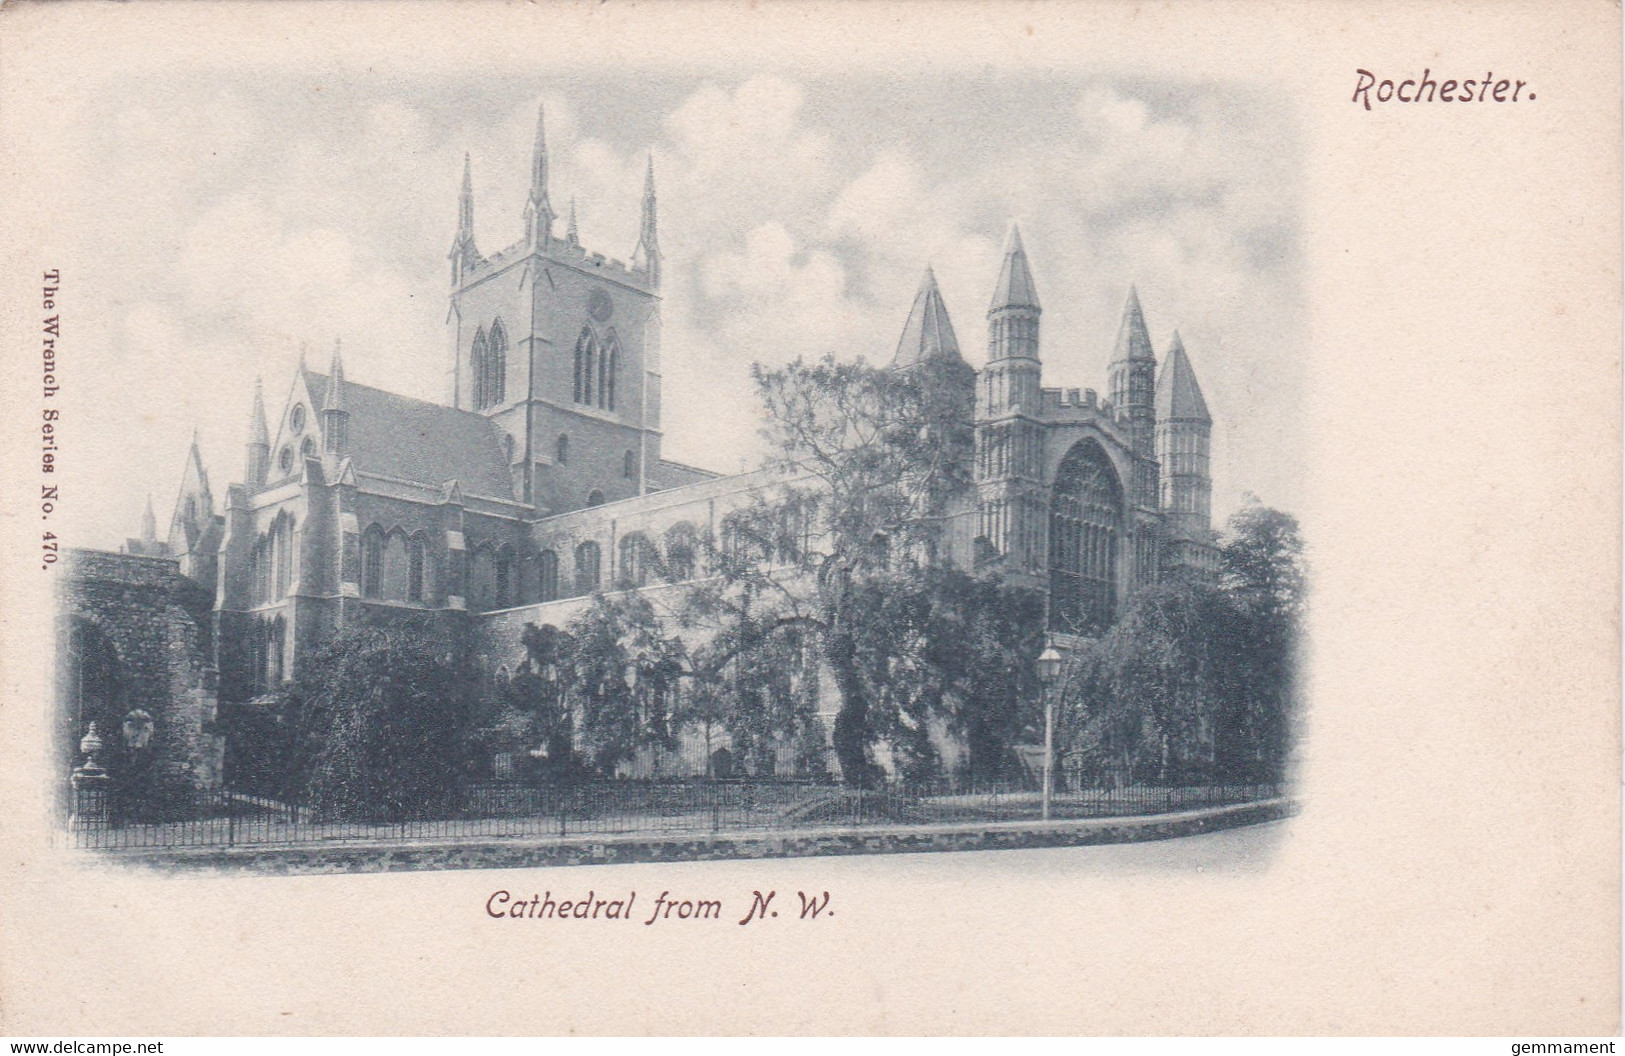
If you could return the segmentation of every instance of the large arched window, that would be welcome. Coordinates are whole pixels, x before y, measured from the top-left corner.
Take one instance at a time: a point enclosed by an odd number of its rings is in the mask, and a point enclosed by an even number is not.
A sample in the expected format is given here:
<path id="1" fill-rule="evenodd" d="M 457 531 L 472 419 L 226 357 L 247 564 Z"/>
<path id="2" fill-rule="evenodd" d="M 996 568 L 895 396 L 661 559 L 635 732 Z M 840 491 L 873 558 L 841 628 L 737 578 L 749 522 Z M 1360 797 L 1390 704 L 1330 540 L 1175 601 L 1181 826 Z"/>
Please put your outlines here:
<path id="1" fill-rule="evenodd" d="M 489 354 L 489 343 L 484 328 L 480 327 L 477 331 L 472 343 L 470 363 L 470 375 L 472 391 L 473 405 L 476 409 L 487 406 L 486 388 Z"/>
<path id="2" fill-rule="evenodd" d="M 599 352 L 597 339 L 590 328 L 584 327 L 575 346 L 574 359 L 574 400 L 578 403 L 592 405 L 595 401 L 595 375 L 598 369 Z"/>
<path id="3" fill-rule="evenodd" d="M 1053 490 L 1050 515 L 1050 622 L 1052 629 L 1070 634 L 1101 634 L 1115 620 L 1118 556 L 1124 511 L 1122 485 L 1108 457 L 1098 443 L 1088 439 L 1075 445 L 1062 461 Z"/>
<path id="4" fill-rule="evenodd" d="M 271 554 L 273 565 L 271 600 L 279 600 L 287 597 L 293 581 L 294 545 L 294 517 L 284 512 L 275 517 L 271 533 Z"/>
<path id="5" fill-rule="evenodd" d="M 408 601 L 410 590 L 409 548 L 407 538 L 403 530 L 397 527 L 390 530 L 386 535 L 379 592 L 378 596 L 391 601 Z"/>
<path id="6" fill-rule="evenodd" d="M 559 596 L 559 571 L 557 554 L 551 549 L 542 551 L 537 557 L 537 565 L 539 577 L 539 600 L 545 602 L 556 600 Z"/>
<path id="7" fill-rule="evenodd" d="M 382 595 L 383 562 L 386 539 L 384 532 L 376 523 L 367 528 L 362 537 L 362 595 L 368 598 L 378 598 Z"/>
<path id="8" fill-rule="evenodd" d="M 601 575 L 601 551 L 597 542 L 587 541 L 578 545 L 575 551 L 575 594 L 579 596 L 593 593 L 599 588 Z"/>
<path id="9" fill-rule="evenodd" d="M 486 381 L 484 387 L 484 399 L 481 406 L 491 406 L 501 403 L 505 398 L 505 385 L 507 365 L 508 338 L 502 322 L 498 319 L 493 322 L 488 341 L 488 347 L 486 359 Z"/>
<path id="10" fill-rule="evenodd" d="M 684 521 L 676 524 L 667 530 L 665 537 L 666 565 L 667 576 L 673 583 L 693 579 L 696 570 L 697 532 L 693 524 Z"/>

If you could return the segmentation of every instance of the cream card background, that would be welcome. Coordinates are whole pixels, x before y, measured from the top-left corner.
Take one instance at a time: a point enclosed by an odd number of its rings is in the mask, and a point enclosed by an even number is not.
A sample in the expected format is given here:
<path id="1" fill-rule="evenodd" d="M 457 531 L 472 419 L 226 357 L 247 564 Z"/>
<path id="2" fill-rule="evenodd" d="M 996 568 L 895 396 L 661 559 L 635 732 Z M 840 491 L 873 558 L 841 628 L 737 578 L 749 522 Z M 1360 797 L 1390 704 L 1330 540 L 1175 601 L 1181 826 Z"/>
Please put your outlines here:
<path id="1" fill-rule="evenodd" d="M 0 100 L 6 183 L 6 518 L 3 773 L 5 892 L 0 917 L 0 1025 L 7 1034 L 728 1032 L 1613 1033 L 1619 1027 L 1620 33 L 1618 8 L 1608 4 L 850 5 L 241 5 L 13 6 L 0 15 Z M 1307 147 L 1305 241 L 1311 326 L 1304 528 L 1312 562 L 1310 709 L 1301 752 L 1302 815 L 1282 827 L 1269 861 L 1168 868 L 1153 847 L 1076 874 L 1039 852 L 331 877 L 164 876 L 89 867 L 46 846 L 42 799 L 50 578 L 37 564 L 36 288 L 75 206 L 52 194 L 53 174 L 82 162 L 47 150 L 57 128 L 84 119 L 79 83 L 112 70 L 165 74 L 211 64 L 322 70 L 327 64 L 534 67 L 577 49 L 610 63 L 799 69 L 1142 69 L 1153 75 L 1268 82 L 1292 101 Z M 695 892 L 739 903 L 755 888 L 831 890 L 839 915 L 815 927 L 601 930 L 485 920 L 483 899 L 497 887 Z M 1513 106 L 1390 106 L 1371 112 L 1350 104 L 1356 68 L 1410 73 L 1423 68 L 1508 71 L 1539 91 L 1538 102 Z M 144 398 L 173 379 L 129 377 Z"/>

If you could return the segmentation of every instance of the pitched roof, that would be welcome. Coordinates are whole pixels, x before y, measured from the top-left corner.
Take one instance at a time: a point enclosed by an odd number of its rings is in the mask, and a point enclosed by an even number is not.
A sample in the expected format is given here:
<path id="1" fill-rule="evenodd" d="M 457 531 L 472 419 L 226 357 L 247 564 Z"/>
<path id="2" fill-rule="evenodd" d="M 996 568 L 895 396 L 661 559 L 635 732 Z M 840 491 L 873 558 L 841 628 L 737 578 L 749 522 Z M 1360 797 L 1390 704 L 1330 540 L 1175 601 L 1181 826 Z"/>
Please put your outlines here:
<path id="1" fill-rule="evenodd" d="M 399 395 L 345 380 L 341 396 L 348 415 L 348 451 L 360 471 L 438 486 L 454 478 L 468 494 L 511 500 L 514 490 L 503 452 L 500 429 L 482 415 Z M 330 377 L 306 370 L 305 382 L 314 405 L 326 406 Z"/>
<path id="2" fill-rule="evenodd" d="M 909 316 L 902 333 L 891 367 L 895 369 L 912 367 L 931 359 L 942 357 L 962 359 L 954 331 L 932 270 L 927 267 Z"/>
<path id="3" fill-rule="evenodd" d="M 1116 339 L 1112 361 L 1131 359 L 1154 359 L 1154 354 L 1136 289 L 1131 286 L 1124 308 L 1119 331 Z"/>
<path id="4" fill-rule="evenodd" d="M 1211 424 L 1211 419 L 1199 385 L 1177 331 L 1157 378 L 1154 407 L 1157 420 L 1192 420 Z"/>
<path id="5" fill-rule="evenodd" d="M 1038 308 L 1040 304 L 1018 228 L 1013 223 L 1006 244 L 1005 254 L 998 282 L 990 307 L 990 311 L 1016 306 Z"/>

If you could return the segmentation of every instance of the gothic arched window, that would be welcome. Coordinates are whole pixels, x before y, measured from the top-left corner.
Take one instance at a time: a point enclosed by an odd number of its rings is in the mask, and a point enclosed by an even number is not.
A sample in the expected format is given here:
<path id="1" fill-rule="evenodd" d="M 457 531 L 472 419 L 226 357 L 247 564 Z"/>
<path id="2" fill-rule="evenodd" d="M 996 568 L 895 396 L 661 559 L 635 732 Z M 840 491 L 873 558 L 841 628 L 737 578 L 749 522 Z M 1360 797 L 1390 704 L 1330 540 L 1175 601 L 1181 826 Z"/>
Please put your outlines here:
<path id="1" fill-rule="evenodd" d="M 557 554 L 551 549 L 541 551 L 537 558 L 540 588 L 539 599 L 544 602 L 556 600 L 559 596 L 559 571 Z"/>
<path id="2" fill-rule="evenodd" d="M 427 552 L 426 540 L 421 532 L 412 536 L 408 543 L 408 569 L 407 600 L 418 603 L 425 601 L 425 568 Z"/>
<path id="3" fill-rule="evenodd" d="M 591 594 L 599 588 L 601 573 L 601 553 L 599 545 L 591 540 L 578 545 L 575 551 L 575 595 L 584 595 Z"/>
<path id="4" fill-rule="evenodd" d="M 386 538 L 382 529 L 374 523 L 368 527 L 362 536 L 362 593 L 364 597 L 377 598 L 381 596 L 384 549 L 386 545 Z"/>
<path id="5" fill-rule="evenodd" d="M 487 406 L 488 401 L 486 393 L 489 353 L 489 344 L 484 327 L 479 327 L 474 338 L 471 350 L 470 371 L 473 407 L 477 409 Z"/>
<path id="6" fill-rule="evenodd" d="M 619 546 L 619 586 L 624 589 L 641 588 L 647 584 L 650 545 L 643 534 L 634 532 L 622 537 Z"/>
<path id="7" fill-rule="evenodd" d="M 493 322 L 488 341 L 486 364 L 487 379 L 484 390 L 485 399 L 482 406 L 491 406 L 503 402 L 505 398 L 506 362 L 508 347 L 508 339 L 502 321 L 498 319 Z"/>
<path id="8" fill-rule="evenodd" d="M 584 327 L 579 336 L 575 347 L 574 360 L 574 400 L 578 403 L 590 405 L 595 402 L 595 394 L 602 387 L 595 387 L 596 374 L 599 369 L 600 356 L 597 339 L 590 328 Z"/>
<path id="9" fill-rule="evenodd" d="M 555 462 L 560 465 L 567 464 L 569 459 L 569 438 L 567 434 L 560 434 L 556 443 L 556 451 Z"/>
<path id="10" fill-rule="evenodd" d="M 593 489 L 588 496 L 586 502 L 586 507 L 594 507 L 602 505 L 605 501 L 604 493 L 599 489 Z"/>
<path id="11" fill-rule="evenodd" d="M 675 583 L 694 578 L 696 565 L 697 533 L 693 524 L 685 521 L 676 524 L 666 531 L 665 539 L 667 577 Z"/>
<path id="12" fill-rule="evenodd" d="M 1077 634 L 1098 634 L 1110 626 L 1116 614 L 1118 552 L 1124 512 L 1123 488 L 1107 455 L 1097 442 L 1089 440 L 1076 444 L 1063 459 L 1053 489 L 1050 512 L 1050 621 L 1052 629 Z"/>

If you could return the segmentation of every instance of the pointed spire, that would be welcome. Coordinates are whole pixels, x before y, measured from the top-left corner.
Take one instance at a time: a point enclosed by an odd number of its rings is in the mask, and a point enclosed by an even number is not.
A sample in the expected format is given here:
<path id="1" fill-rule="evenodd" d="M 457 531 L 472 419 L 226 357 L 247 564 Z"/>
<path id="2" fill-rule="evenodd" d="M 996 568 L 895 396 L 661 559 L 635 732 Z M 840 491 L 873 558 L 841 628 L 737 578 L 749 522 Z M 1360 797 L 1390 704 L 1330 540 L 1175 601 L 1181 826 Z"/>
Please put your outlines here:
<path id="1" fill-rule="evenodd" d="M 567 229 L 567 240 L 570 245 L 579 247 L 580 243 L 577 222 L 576 200 L 573 196 L 570 200 L 570 208 Z"/>
<path id="2" fill-rule="evenodd" d="M 955 334 L 932 268 L 927 266 L 903 332 L 891 368 L 897 369 L 908 368 L 934 358 L 962 359 Z"/>
<path id="3" fill-rule="evenodd" d="M 141 541 L 149 546 L 156 543 L 156 521 L 151 494 L 148 492 L 145 508 L 141 522 Z"/>
<path id="4" fill-rule="evenodd" d="M 333 455 L 342 456 L 348 453 L 348 427 L 349 413 L 347 409 L 344 390 L 345 382 L 341 354 L 341 343 L 336 338 L 329 375 L 327 382 L 328 386 L 323 411 L 323 439 L 324 451 Z"/>
<path id="5" fill-rule="evenodd" d="M 473 208 L 473 196 L 471 172 L 471 156 L 465 152 L 465 164 L 459 200 L 458 242 L 472 241 L 474 221 Z"/>
<path id="6" fill-rule="evenodd" d="M 1176 331 L 1158 377 L 1155 398 L 1156 417 L 1159 422 L 1175 420 L 1194 421 L 1210 425 L 1212 420 L 1193 369 L 1179 335 Z"/>
<path id="7" fill-rule="evenodd" d="M 1134 359 L 1155 359 L 1136 288 L 1131 285 L 1125 304 L 1118 334 L 1116 340 L 1112 362 Z"/>
<path id="8" fill-rule="evenodd" d="M 652 157 L 652 151 L 648 156 L 641 213 L 639 242 L 632 256 L 633 268 L 647 271 L 652 285 L 658 286 L 660 281 L 660 256 L 657 231 L 657 208 Z"/>
<path id="9" fill-rule="evenodd" d="M 525 213 L 527 239 L 534 243 L 544 243 L 551 238 L 552 224 L 556 214 L 552 210 L 548 194 L 549 158 L 545 135 L 545 107 L 539 103 L 533 155 L 532 182 Z"/>
<path id="10" fill-rule="evenodd" d="M 251 413 L 249 444 L 269 447 L 268 428 L 263 399 L 263 386 L 261 377 L 256 377 L 253 403 Z"/>
<path id="11" fill-rule="evenodd" d="M 327 395 L 323 409 L 324 413 L 347 412 L 344 395 L 344 378 L 341 351 L 341 339 L 336 339 L 329 374 Z"/>
<path id="12" fill-rule="evenodd" d="M 990 307 L 990 312 L 1012 307 L 1041 308 L 1028 262 L 1017 224 L 1012 223 L 1006 242 L 1000 275 Z"/>

